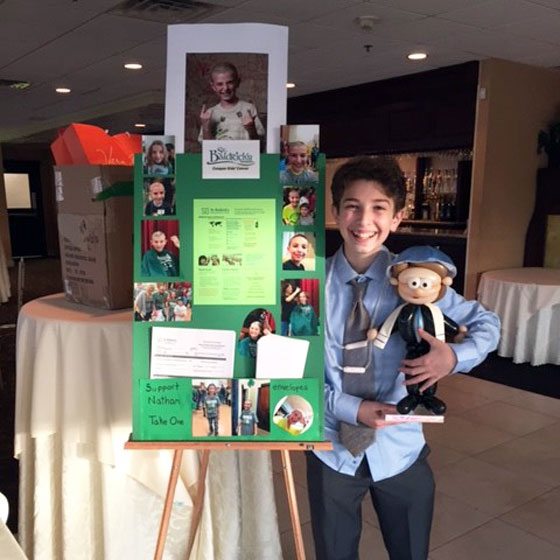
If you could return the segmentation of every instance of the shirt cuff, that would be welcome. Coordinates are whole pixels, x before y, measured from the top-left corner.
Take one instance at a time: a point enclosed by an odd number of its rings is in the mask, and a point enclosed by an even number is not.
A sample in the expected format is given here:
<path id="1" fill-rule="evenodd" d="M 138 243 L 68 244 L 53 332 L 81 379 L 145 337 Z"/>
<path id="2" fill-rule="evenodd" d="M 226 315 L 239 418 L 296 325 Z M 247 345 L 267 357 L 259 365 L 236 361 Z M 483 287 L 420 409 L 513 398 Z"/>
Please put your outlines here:
<path id="1" fill-rule="evenodd" d="M 468 341 L 465 341 L 461 343 L 453 343 L 449 344 L 456 356 L 457 360 L 456 364 L 451 373 L 463 372 L 470 371 L 476 361 L 478 355 L 476 351 L 476 348 L 472 342 Z"/>
<path id="2" fill-rule="evenodd" d="M 354 425 L 358 425 L 357 416 L 359 407 L 363 399 L 346 393 L 340 393 L 336 401 L 336 407 L 334 411 L 335 417 L 339 420 Z"/>

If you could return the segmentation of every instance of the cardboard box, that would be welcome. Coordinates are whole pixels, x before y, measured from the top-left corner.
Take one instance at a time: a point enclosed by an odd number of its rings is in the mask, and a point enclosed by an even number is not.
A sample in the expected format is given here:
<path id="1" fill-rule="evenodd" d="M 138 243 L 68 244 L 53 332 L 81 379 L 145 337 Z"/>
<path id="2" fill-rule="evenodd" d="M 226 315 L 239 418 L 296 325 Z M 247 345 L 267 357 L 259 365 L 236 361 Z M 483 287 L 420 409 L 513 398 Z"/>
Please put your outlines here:
<path id="1" fill-rule="evenodd" d="M 66 298 L 74 302 L 100 308 L 113 309 L 132 307 L 133 269 L 133 196 L 116 196 L 97 202 L 94 197 L 117 182 L 133 181 L 133 168 L 121 166 L 73 165 L 54 167 L 62 270 Z"/>

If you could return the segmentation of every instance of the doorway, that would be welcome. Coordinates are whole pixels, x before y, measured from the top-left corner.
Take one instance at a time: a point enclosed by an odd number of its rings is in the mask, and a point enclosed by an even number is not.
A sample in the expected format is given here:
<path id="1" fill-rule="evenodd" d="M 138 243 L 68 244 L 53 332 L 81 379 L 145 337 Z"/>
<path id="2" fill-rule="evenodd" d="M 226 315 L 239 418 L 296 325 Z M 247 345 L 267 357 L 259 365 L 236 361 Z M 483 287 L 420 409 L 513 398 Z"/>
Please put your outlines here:
<path id="1" fill-rule="evenodd" d="M 46 248 L 40 173 L 40 163 L 36 162 L 4 160 L 3 164 L 10 234 L 12 254 L 13 258 L 28 257 L 41 257 L 46 256 Z"/>

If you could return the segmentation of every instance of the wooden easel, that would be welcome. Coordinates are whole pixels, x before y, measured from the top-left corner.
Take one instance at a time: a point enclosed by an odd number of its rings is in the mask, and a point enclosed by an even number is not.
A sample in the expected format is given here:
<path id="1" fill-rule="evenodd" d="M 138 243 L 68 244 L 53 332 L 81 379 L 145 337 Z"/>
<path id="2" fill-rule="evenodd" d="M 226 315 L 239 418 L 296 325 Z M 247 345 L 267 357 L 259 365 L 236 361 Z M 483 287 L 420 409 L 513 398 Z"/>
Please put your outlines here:
<path id="1" fill-rule="evenodd" d="M 191 450 L 202 451 L 197 487 L 189 533 L 186 559 L 190 557 L 200 520 L 205 490 L 205 483 L 209 460 L 210 451 L 231 450 L 257 450 L 280 451 L 296 551 L 297 560 L 305 560 L 305 555 L 290 455 L 290 451 L 296 451 L 319 450 L 324 451 L 332 449 L 332 442 L 326 442 L 236 442 L 223 441 L 217 442 L 141 442 L 127 441 L 124 449 L 139 450 L 173 450 L 174 454 L 166 496 L 158 536 L 154 560 L 161 560 L 163 553 L 168 529 L 172 506 L 184 450 Z"/>

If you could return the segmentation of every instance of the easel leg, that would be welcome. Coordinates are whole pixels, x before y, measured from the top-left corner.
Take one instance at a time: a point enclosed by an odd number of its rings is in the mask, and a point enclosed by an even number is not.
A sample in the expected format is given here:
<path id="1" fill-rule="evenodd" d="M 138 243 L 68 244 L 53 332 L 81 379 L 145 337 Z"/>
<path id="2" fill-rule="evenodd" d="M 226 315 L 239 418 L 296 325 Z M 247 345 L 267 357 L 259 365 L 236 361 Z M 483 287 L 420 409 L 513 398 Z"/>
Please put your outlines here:
<path id="1" fill-rule="evenodd" d="M 202 510 L 205 491 L 205 483 L 208 467 L 210 450 L 203 450 L 202 455 L 197 486 L 197 492 L 193 508 L 189 533 L 186 558 L 189 559 L 191 554 L 200 520 Z"/>
<path id="2" fill-rule="evenodd" d="M 161 560 L 163 554 L 172 506 L 174 496 L 182 459 L 183 450 L 176 450 L 174 453 L 173 460 L 168 487 L 160 526 L 154 559 L 157 560 Z"/>
<path id="3" fill-rule="evenodd" d="M 291 462 L 289 450 L 280 450 L 288 500 L 291 520 L 296 551 L 296 556 L 298 560 L 305 560 L 305 552 L 304 548 L 300 521 L 296 495 L 293 477 L 292 465 Z"/>

